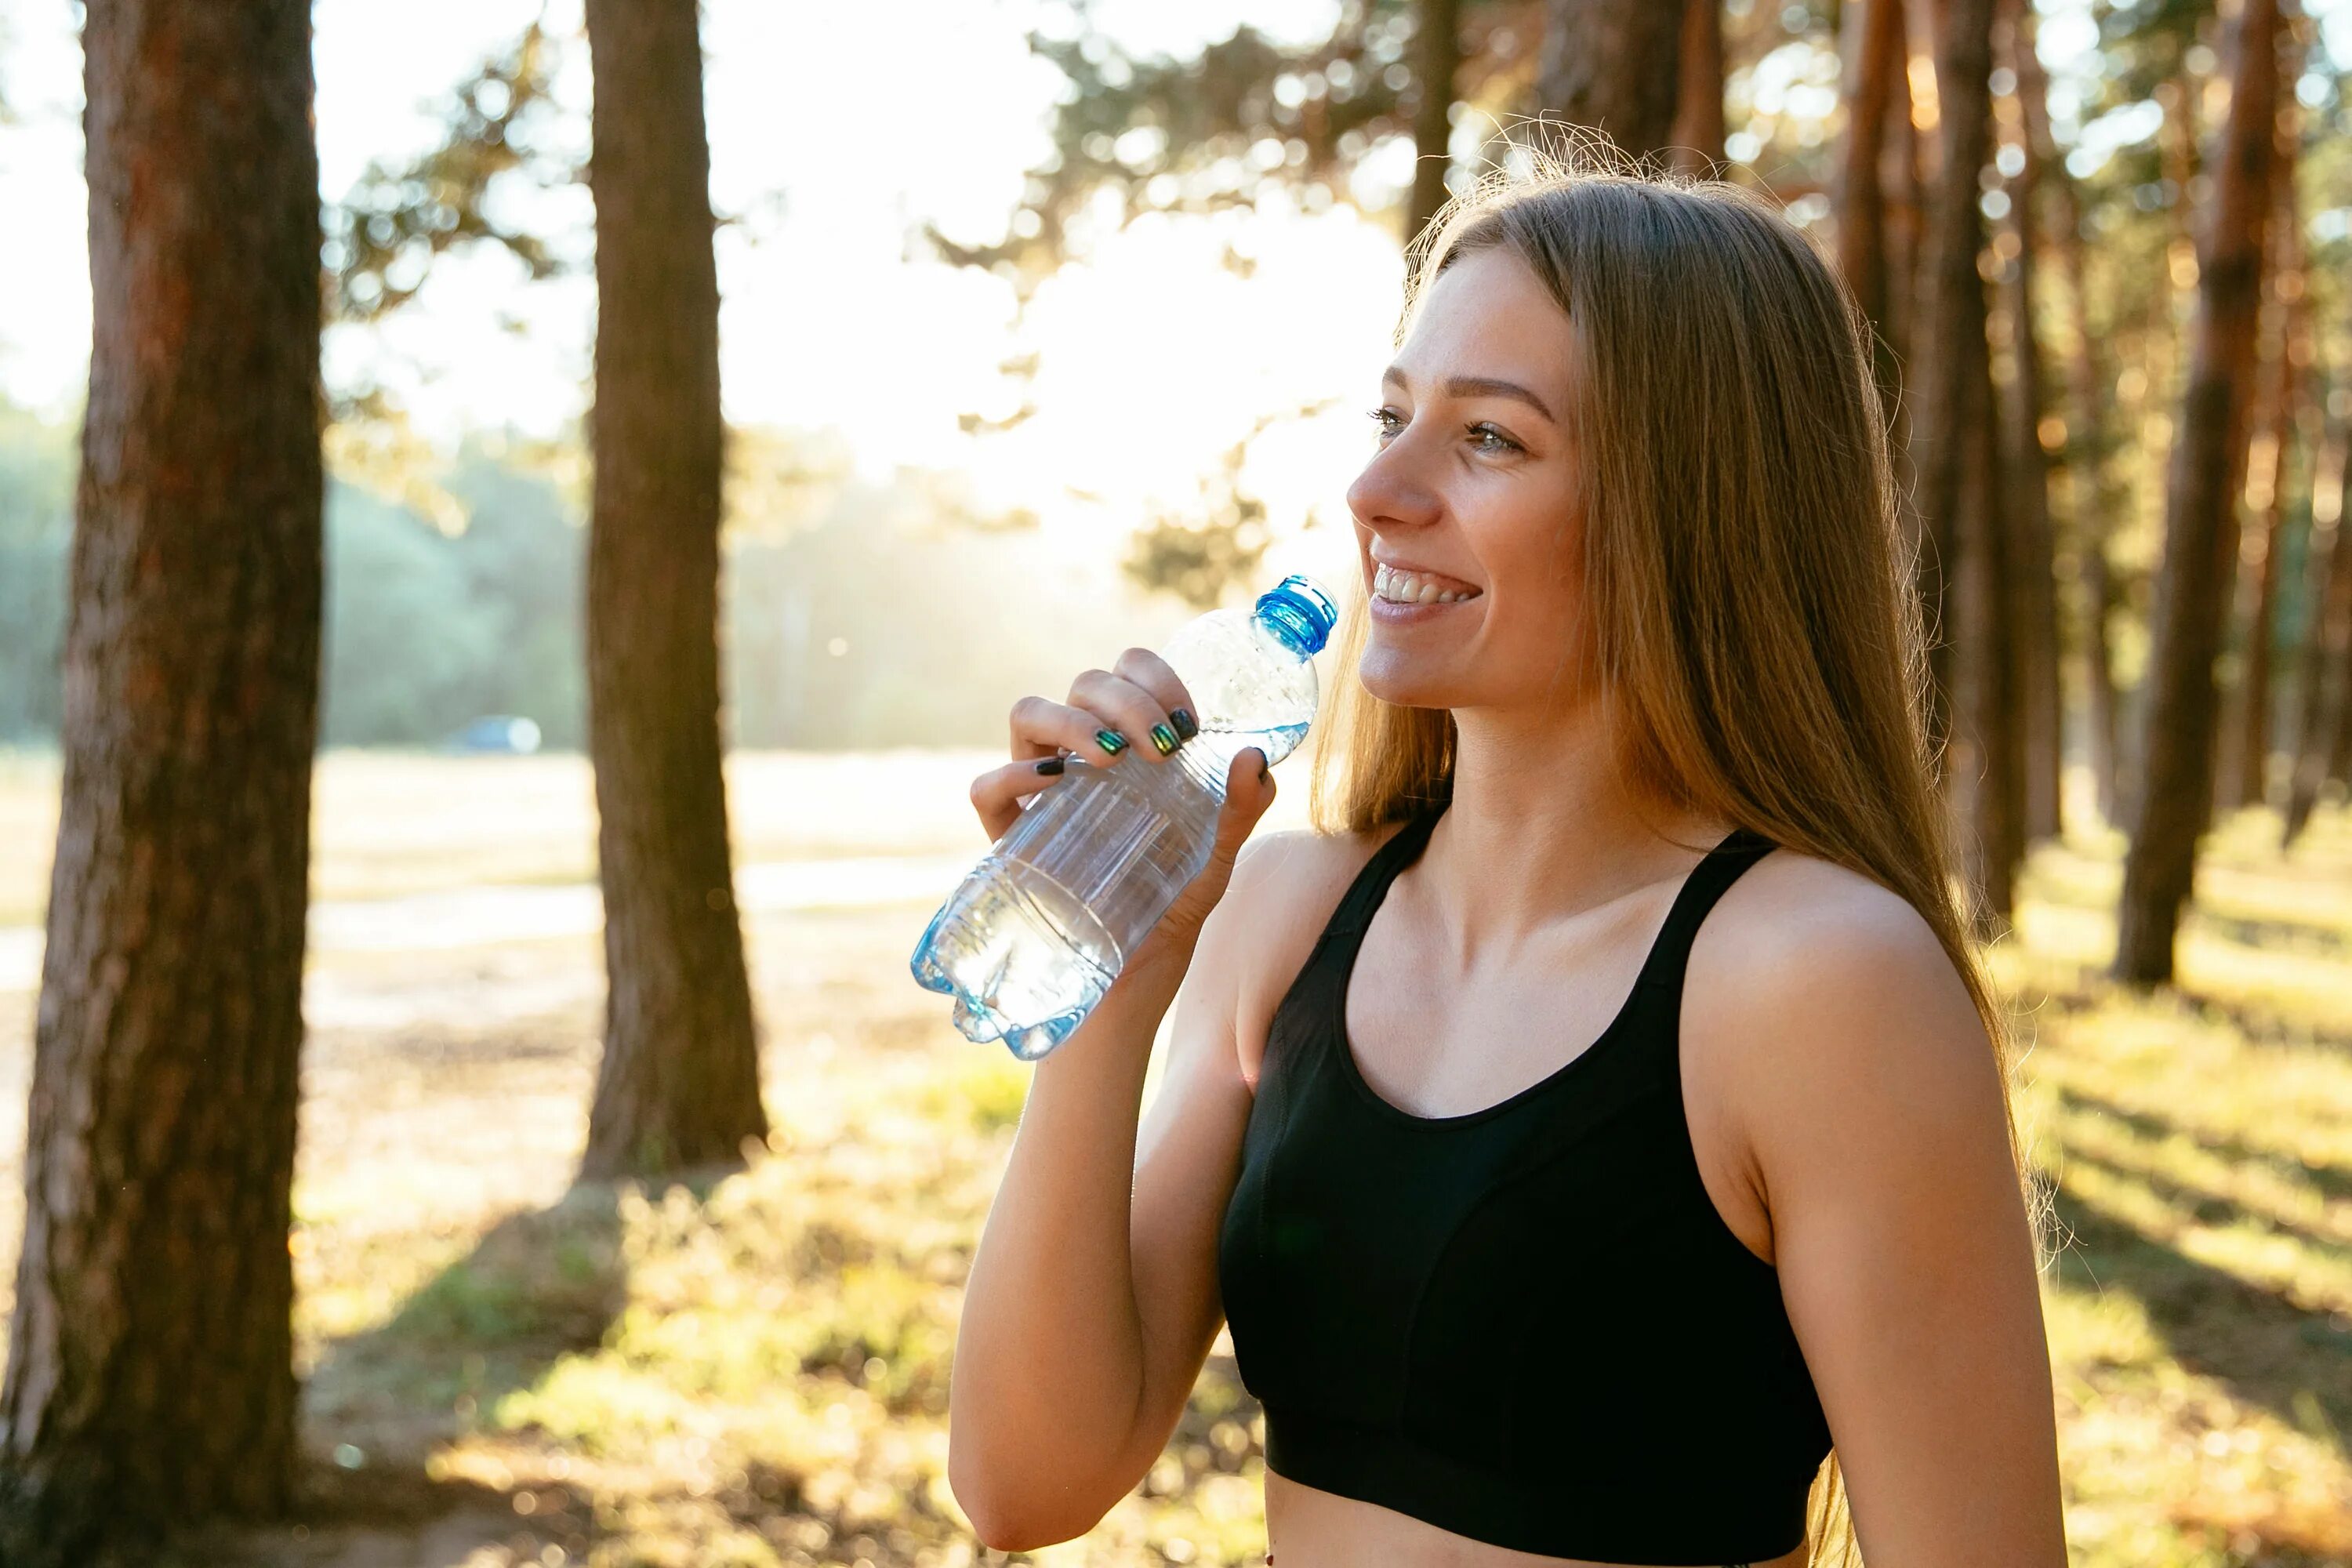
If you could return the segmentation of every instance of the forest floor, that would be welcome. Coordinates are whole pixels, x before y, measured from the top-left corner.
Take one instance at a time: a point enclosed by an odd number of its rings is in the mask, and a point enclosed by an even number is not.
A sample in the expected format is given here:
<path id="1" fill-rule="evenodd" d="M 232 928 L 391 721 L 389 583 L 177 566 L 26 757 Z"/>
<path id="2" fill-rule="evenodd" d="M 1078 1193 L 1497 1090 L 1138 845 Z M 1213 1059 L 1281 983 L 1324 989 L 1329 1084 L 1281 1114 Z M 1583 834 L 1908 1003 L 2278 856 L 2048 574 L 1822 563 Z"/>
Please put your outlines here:
<path id="1" fill-rule="evenodd" d="M 981 847 L 961 792 L 980 756 L 912 752 L 850 758 L 737 758 L 730 766 L 741 863 L 785 891 L 746 907 L 773 1136 L 743 1173 L 663 1191 L 570 1185 L 593 1075 L 603 986 L 593 924 L 486 892 L 480 931 L 432 901 L 482 886 L 562 889 L 593 864 L 586 776 L 578 761 L 330 756 L 320 775 L 315 888 L 340 912 L 315 928 L 294 1249 L 310 1500 L 299 1523 L 183 1542 L 183 1560 L 226 1568 L 656 1567 L 1258 1564 L 1263 1559 L 1261 1427 L 1221 1338 L 1177 1436 L 1145 1482 L 1082 1541 L 1012 1559 L 977 1547 L 944 1481 L 946 1380 L 962 1276 L 1017 1121 L 1030 1068 L 957 1036 L 904 964 L 939 888 L 910 885 Z M 2054 1178 L 2063 1247 L 2045 1281 L 2074 1561 L 2086 1568 L 2352 1563 L 2352 813 L 2336 810 L 2282 860 L 2271 816 L 2244 813 L 2210 847 L 2175 991 L 2135 998 L 2103 980 L 2119 871 L 2115 837 L 2086 832 L 2035 852 L 2014 937 L 1993 954 L 2029 1039 L 2017 1107 L 2036 1164 Z M 16 1235 L 33 982 L 5 960 L 7 927 L 37 921 L 53 767 L 0 759 L 0 1313 Z M 789 868 L 830 862 L 898 891 L 866 894 Z M 1306 781 L 1284 769 L 1280 822 L 1297 822 Z"/>

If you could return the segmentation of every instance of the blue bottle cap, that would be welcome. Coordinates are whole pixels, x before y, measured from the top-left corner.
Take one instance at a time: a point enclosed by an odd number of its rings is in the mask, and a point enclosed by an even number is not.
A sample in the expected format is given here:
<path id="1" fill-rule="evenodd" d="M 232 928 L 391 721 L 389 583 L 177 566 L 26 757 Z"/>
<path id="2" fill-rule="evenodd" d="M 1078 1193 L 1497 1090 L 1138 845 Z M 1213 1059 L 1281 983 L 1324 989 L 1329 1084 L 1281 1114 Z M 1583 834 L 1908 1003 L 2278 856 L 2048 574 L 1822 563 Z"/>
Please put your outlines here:
<path id="1" fill-rule="evenodd" d="M 1285 577 L 1276 587 L 1258 596 L 1254 614 L 1305 658 L 1322 649 L 1339 617 L 1332 599 L 1310 576 L 1296 574 Z"/>

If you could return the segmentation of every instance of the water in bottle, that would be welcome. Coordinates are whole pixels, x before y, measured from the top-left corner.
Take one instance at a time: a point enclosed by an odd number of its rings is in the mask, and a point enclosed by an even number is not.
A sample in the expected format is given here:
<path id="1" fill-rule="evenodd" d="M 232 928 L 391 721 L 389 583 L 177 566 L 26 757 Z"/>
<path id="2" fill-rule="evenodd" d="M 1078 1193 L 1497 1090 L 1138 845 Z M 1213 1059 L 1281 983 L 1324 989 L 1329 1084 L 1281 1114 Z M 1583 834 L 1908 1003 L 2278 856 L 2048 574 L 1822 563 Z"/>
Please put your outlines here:
<path id="1" fill-rule="evenodd" d="M 1270 763 L 1286 756 L 1306 735 L 1316 711 L 1318 689 L 1310 657 L 1322 647 L 1337 618 L 1330 596 L 1306 576 L 1291 575 L 1257 599 L 1253 610 L 1215 610 L 1180 627 L 1160 653 L 1185 686 L 1201 729 L 1163 763 L 1133 757 L 1100 766 L 1070 758 L 1061 780 L 1040 793 L 935 914 L 915 949 L 910 966 L 919 984 L 953 997 L 956 1026 L 974 1041 L 1003 1039 L 1020 1059 L 1038 1058 L 1069 1037 L 1109 986 L 1129 954 L 1208 861 L 1231 761 L 1243 750 L 1257 746 Z"/>

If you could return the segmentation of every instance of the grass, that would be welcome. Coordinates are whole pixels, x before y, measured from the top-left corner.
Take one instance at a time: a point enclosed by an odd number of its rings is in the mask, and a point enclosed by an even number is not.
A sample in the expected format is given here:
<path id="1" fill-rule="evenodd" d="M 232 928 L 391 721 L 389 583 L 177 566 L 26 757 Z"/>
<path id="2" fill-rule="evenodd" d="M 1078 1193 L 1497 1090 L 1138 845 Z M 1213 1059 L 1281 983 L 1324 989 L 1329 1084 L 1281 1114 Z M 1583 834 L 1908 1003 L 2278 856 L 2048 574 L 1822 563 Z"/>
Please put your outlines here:
<path id="1" fill-rule="evenodd" d="M 599 994 L 593 937 L 415 954 L 320 954 L 314 991 L 370 1005 L 313 1015 L 295 1235 L 309 1442 L 320 1500 L 300 1524 L 192 1546 L 204 1563 L 291 1564 L 902 1565 L 949 1568 L 1008 1560 L 977 1547 L 945 1483 L 944 1401 L 961 1280 L 1016 1125 L 1031 1069 L 956 1036 L 902 967 L 924 908 L 774 911 L 750 923 L 773 1138 L 745 1172 L 699 1186 L 567 1188 L 593 1068 Z M 2105 981 L 2120 844 L 2088 833 L 2038 850 L 2024 879 L 2018 930 L 1991 953 L 2027 1041 L 2017 1105 L 2031 1154 L 2054 1191 L 2062 1246 L 2044 1282 L 2074 1561 L 2086 1568 L 2352 1563 L 2352 813 L 2332 809 L 2289 860 L 2276 854 L 2274 820 L 2249 812 L 2216 834 L 2174 990 L 2141 997 Z M 1147 1480 L 1086 1539 L 1021 1559 L 1054 1565 L 1253 1564 L 1263 1561 L 1261 1426 L 1220 1342 L 1176 1437 Z M 798 823 L 779 809 L 764 841 L 816 854 L 976 847 L 955 786 L 919 806 L 849 806 L 892 766 L 939 786 L 962 762 L 856 759 L 814 770 L 780 759 L 769 778 L 811 790 Z M 342 806 L 457 797 L 431 776 L 474 763 L 350 760 Z M 411 835 L 427 876 L 461 869 L 482 825 L 457 815 L 368 830 Z M 0 1008 L 0 1089 L 20 1094 L 30 1007 Z M 353 845 L 363 827 L 322 816 L 321 837 Z M 15 1123 L 0 1127 L 0 1161 L 15 1160 Z"/>
<path id="2" fill-rule="evenodd" d="M 593 782 L 585 757 L 578 753 L 475 757 L 336 749 L 322 753 L 314 772 L 312 898 L 320 901 L 385 898 L 490 884 L 576 883 L 595 877 Z M 728 760 L 729 806 L 739 866 L 776 859 L 942 852 L 968 847 L 973 835 L 961 788 L 971 774 L 1003 757 L 964 751 L 846 753 L 735 752 Z M 0 749 L 0 926 L 39 924 L 47 897 L 59 765 L 54 752 Z M 810 802 L 858 801 L 855 811 L 811 810 Z"/>
<path id="3" fill-rule="evenodd" d="M 2062 1247 L 2045 1287 L 2074 1561 L 2086 1565 L 2352 1563 L 2352 837 L 2343 813 L 2324 815 L 2291 861 L 2278 858 L 2273 816 L 2250 811 L 2217 834 L 2182 940 L 2179 985 L 2150 997 L 2117 989 L 2098 972 L 2111 948 L 2119 845 L 2110 837 L 2041 850 L 2027 879 L 2018 933 L 1994 955 L 2032 1039 L 2017 1106 L 2037 1165 L 2054 1185 Z"/>

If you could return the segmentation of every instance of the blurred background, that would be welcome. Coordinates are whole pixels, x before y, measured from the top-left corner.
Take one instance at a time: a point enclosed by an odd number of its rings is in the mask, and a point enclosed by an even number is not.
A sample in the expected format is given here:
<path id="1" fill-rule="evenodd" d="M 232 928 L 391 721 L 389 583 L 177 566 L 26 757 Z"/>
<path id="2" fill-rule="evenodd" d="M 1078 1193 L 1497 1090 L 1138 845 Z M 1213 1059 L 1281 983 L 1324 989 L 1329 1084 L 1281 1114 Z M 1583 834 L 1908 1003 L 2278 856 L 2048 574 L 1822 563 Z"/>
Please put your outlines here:
<path id="1" fill-rule="evenodd" d="M 1340 588 L 1356 567 L 1343 491 L 1364 459 L 1412 236 L 1445 194 L 1562 122 L 1767 194 L 1835 258 L 1872 321 L 1937 642 L 1935 710 L 1979 931 L 2020 1018 L 2019 1116 L 2060 1220 L 2045 1290 L 2074 1560 L 2095 1566 L 2352 1563 L 2352 531 L 2341 527 L 2352 397 L 2352 6 L 2340 0 L 977 0 L 110 4 L 0 3 L 0 1266 L 11 1352 L 0 1409 L 0 1558 L 269 1564 L 968 1564 L 988 1561 L 944 1481 L 946 1382 L 961 1279 L 1019 1115 L 1029 1068 L 957 1035 L 905 965 L 928 914 L 984 847 L 963 791 L 1003 752 L 1006 707 L 1297 570 Z M 1180 1430 L 1144 1483 L 1085 1539 L 1019 1559 L 1061 1564 L 1261 1563 L 1261 1426 L 1221 1338 Z M 1304 823 L 1304 752 L 1267 826 Z"/>

